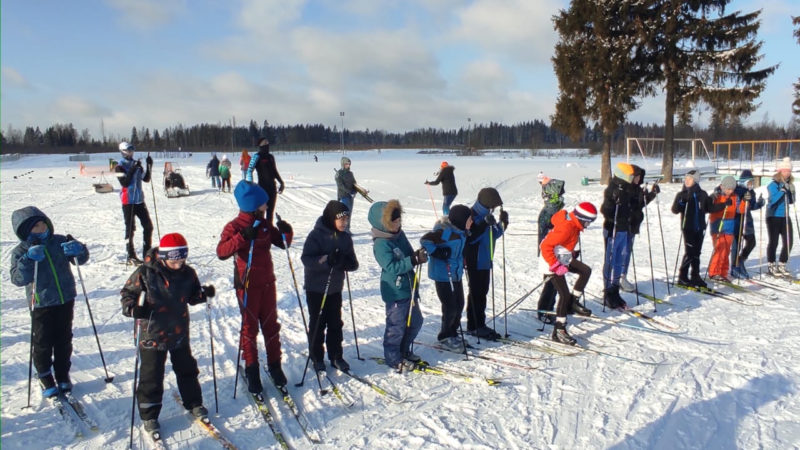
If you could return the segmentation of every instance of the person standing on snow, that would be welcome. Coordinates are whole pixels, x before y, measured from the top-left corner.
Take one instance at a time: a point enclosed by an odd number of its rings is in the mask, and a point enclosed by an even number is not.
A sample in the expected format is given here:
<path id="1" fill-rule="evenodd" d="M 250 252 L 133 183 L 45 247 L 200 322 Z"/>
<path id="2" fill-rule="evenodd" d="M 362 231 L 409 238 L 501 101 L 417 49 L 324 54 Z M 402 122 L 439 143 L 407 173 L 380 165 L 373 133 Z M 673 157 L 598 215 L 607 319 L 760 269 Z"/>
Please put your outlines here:
<path id="1" fill-rule="evenodd" d="M 591 316 L 591 310 L 580 305 L 579 300 L 591 275 L 591 268 L 577 259 L 575 248 L 579 240 L 579 235 L 597 218 L 597 211 L 593 204 L 586 202 L 582 202 L 571 212 L 562 210 L 553 215 L 552 220 L 553 228 L 541 243 L 541 255 L 548 267 L 551 274 L 550 280 L 558 291 L 559 299 L 552 337 L 554 341 L 574 346 L 576 342 L 569 334 L 566 329 L 566 314 L 574 313 L 585 316 Z M 564 275 L 568 272 L 577 273 L 578 277 L 571 294 Z"/>
<path id="2" fill-rule="evenodd" d="M 458 193 L 454 175 L 455 167 L 450 165 L 444 160 L 441 164 L 439 173 L 436 179 L 432 181 L 425 181 L 425 185 L 435 185 L 442 184 L 443 204 L 442 208 L 443 216 L 447 216 L 450 210 L 450 206 L 454 200 Z"/>
<path id="3" fill-rule="evenodd" d="M 428 275 L 435 283 L 437 295 L 441 303 L 442 317 L 442 323 L 437 339 L 442 347 L 448 350 L 458 352 L 464 349 L 462 341 L 458 334 L 465 302 L 462 280 L 464 270 L 463 253 L 468 231 L 472 225 L 472 219 L 469 207 L 462 205 L 455 205 L 449 212 L 447 219 L 443 218 L 436 223 L 432 231 L 422 236 L 420 242 L 429 255 L 428 266 Z"/>
<path id="4" fill-rule="evenodd" d="M 74 280 L 69 263 L 85 264 L 90 256 L 85 245 L 69 236 L 55 235 L 52 222 L 42 211 L 32 205 L 14 211 L 11 218 L 13 230 L 21 242 L 11 251 L 10 281 L 16 286 L 26 286 L 26 297 L 31 303 L 32 358 L 42 390 L 43 398 L 55 397 L 60 392 L 71 392 L 72 386 L 69 374 L 71 364 L 73 328 L 74 300 L 77 294 Z"/>
<path id="5" fill-rule="evenodd" d="M 212 187 L 219 189 L 222 187 L 220 177 L 219 166 L 220 162 L 215 153 L 214 153 L 209 163 L 207 164 L 206 171 L 207 176 L 211 178 L 212 183 Z"/>
<path id="6" fill-rule="evenodd" d="M 753 176 L 750 170 L 746 169 L 741 172 L 735 192 L 739 201 L 746 203 L 747 209 L 746 214 L 737 214 L 735 225 L 735 229 L 731 255 L 731 275 L 736 278 L 749 279 L 750 276 L 746 269 L 745 263 L 750 254 L 755 247 L 756 243 L 754 222 L 751 211 L 761 209 L 765 203 L 763 197 L 759 197 L 756 201 L 756 195 L 753 189 Z M 744 240 L 740 250 L 740 240 Z M 741 223 L 742 219 L 744 222 L 743 227 Z"/>
<path id="7" fill-rule="evenodd" d="M 708 275 L 712 280 L 729 282 L 728 275 L 730 267 L 730 256 L 734 235 L 738 231 L 735 227 L 735 215 L 745 213 L 744 202 L 739 200 L 735 194 L 736 180 L 731 176 L 725 176 L 718 187 L 714 191 L 710 198 L 711 204 L 709 208 L 709 227 L 714 247 L 708 269 Z"/>
<path id="8" fill-rule="evenodd" d="M 273 224 L 273 219 L 278 194 L 282 194 L 284 190 L 284 183 L 277 169 L 275 158 L 270 152 L 270 145 L 267 138 L 261 137 L 258 141 L 259 150 L 257 154 L 253 156 L 248 167 L 246 181 L 253 181 L 253 171 L 257 172 L 258 176 L 258 185 L 262 187 L 267 194 L 269 199 L 266 218 L 269 224 Z M 276 189 L 276 180 L 279 184 Z"/>
<path id="9" fill-rule="evenodd" d="M 215 295 L 214 285 L 201 286 L 195 270 L 185 263 L 188 256 L 188 243 L 180 233 L 171 233 L 163 236 L 158 247 L 151 249 L 145 257 L 145 263 L 130 276 L 121 291 L 122 314 L 137 320 L 138 334 L 138 350 L 141 363 L 140 378 L 136 390 L 140 418 L 146 431 L 157 434 L 160 429 L 158 419 L 162 406 L 166 357 L 169 353 L 184 408 L 201 421 L 208 416 L 208 411 L 203 405 L 202 393 L 198 378 L 199 371 L 196 359 L 192 355 L 189 336 L 190 320 L 188 305 L 195 305 L 206 302 Z"/>
<path id="10" fill-rule="evenodd" d="M 778 163 L 776 172 L 772 180 L 767 187 L 768 194 L 766 219 L 767 223 L 768 239 L 767 251 L 768 273 L 777 276 L 792 276 L 785 267 L 788 260 L 789 252 L 793 245 L 793 229 L 788 207 L 795 202 L 795 188 L 793 183 L 794 179 L 792 175 L 792 162 L 788 156 Z M 776 265 L 776 252 L 779 239 L 782 244 L 782 249 L 779 257 L 779 261 Z"/>
<path id="11" fill-rule="evenodd" d="M 603 230 L 605 245 L 605 251 L 603 268 L 604 284 L 604 303 L 612 309 L 625 308 L 627 305 L 620 295 L 620 279 L 623 274 L 623 268 L 630 252 L 631 218 L 634 205 L 635 192 L 632 183 L 634 176 L 634 168 L 631 164 L 620 162 L 615 166 L 613 178 L 604 192 L 604 200 L 601 206 L 601 211 L 604 217 Z"/>
<path id="12" fill-rule="evenodd" d="M 292 227 L 284 221 L 278 221 L 275 226 L 265 220 L 269 197 L 258 184 L 242 180 L 233 191 L 240 210 L 236 218 L 225 225 L 216 249 L 217 256 L 223 261 L 235 255 L 234 274 L 234 284 L 242 318 L 242 328 L 240 338 L 240 349 L 243 355 L 249 392 L 261 394 L 262 390 L 258 360 L 257 339 L 260 328 L 265 342 L 268 369 L 275 385 L 283 386 L 288 382 L 281 367 L 280 325 L 278 321 L 275 276 L 270 250 L 272 245 L 283 249 L 291 245 L 293 234 Z"/>
<path id="13" fill-rule="evenodd" d="M 491 212 L 497 207 L 502 207 L 503 201 L 495 188 L 484 188 L 479 191 L 477 199 L 471 208 L 471 214 L 473 221 L 464 251 L 465 263 L 468 276 L 469 292 L 467 306 L 467 332 L 475 336 L 492 340 L 500 338 L 499 334 L 486 326 L 486 314 L 487 296 L 490 284 L 490 278 L 493 266 L 493 250 L 497 239 L 501 237 L 508 225 L 508 212 L 501 210 L 499 224 Z"/>
<path id="14" fill-rule="evenodd" d="M 684 245 L 684 256 L 680 265 L 678 283 L 687 286 L 699 288 L 708 288 L 700 274 L 700 256 L 702 249 L 706 224 L 706 215 L 710 209 L 710 201 L 706 192 L 699 187 L 699 174 L 695 169 L 686 173 L 682 190 L 676 194 L 672 207 L 673 214 L 680 214 Z M 691 277 L 688 275 L 691 268 Z"/>
<path id="15" fill-rule="evenodd" d="M 337 197 L 339 201 L 347 206 L 351 213 L 351 219 L 352 215 L 354 202 L 354 197 L 357 192 L 356 186 L 357 184 L 353 173 L 350 169 L 351 165 L 351 160 L 347 157 L 342 157 L 340 162 L 342 168 L 336 171 L 335 180 L 337 184 Z"/>
<path id="16" fill-rule="evenodd" d="M 331 365 L 344 372 L 348 372 L 350 367 L 343 357 L 342 308 L 342 291 L 345 279 L 345 272 L 351 272 L 358 269 L 358 261 L 355 254 L 351 237 L 346 231 L 350 213 L 347 206 L 332 199 L 326 206 L 305 241 L 301 258 L 304 268 L 305 289 L 309 312 L 309 341 L 309 355 L 315 371 L 325 370 L 323 342 L 327 344 L 327 351 Z M 320 315 L 323 298 L 325 303 Z"/>
<path id="17" fill-rule="evenodd" d="M 642 222 L 644 222 L 646 214 L 644 210 L 660 191 L 658 184 L 654 184 L 649 192 L 641 186 L 646 173 L 644 169 L 636 165 L 632 165 L 634 172 L 631 188 L 632 196 L 630 233 L 628 235 L 628 251 L 623 264 L 619 281 L 620 289 L 626 292 L 634 292 L 637 288 L 626 278 L 633 252 L 633 246 L 635 237 L 639 234 Z"/>
<path id="18" fill-rule="evenodd" d="M 249 166 L 251 161 L 251 157 L 246 149 L 243 149 L 239 160 L 240 169 L 242 174 L 242 180 L 247 179 L 247 174 Z"/>
<path id="19" fill-rule="evenodd" d="M 138 217 L 143 230 L 143 257 L 151 247 L 153 227 L 147 208 L 144 202 L 144 196 L 142 182 L 148 183 L 151 179 L 151 173 L 153 161 L 149 154 L 146 158 L 146 172 L 142 167 L 140 160 L 133 161 L 134 146 L 126 142 L 121 142 L 118 147 L 122 155 L 115 168 L 115 174 L 122 187 L 120 194 L 125 228 L 125 237 L 127 244 L 128 263 L 139 265 L 143 262 L 138 258 L 133 243 L 133 237 L 135 229 L 134 216 Z"/>
<path id="20" fill-rule="evenodd" d="M 227 184 L 227 192 L 231 192 L 231 163 L 227 155 L 223 155 L 222 159 L 219 165 L 219 172 L 221 180 L 220 191 L 224 191 Z"/>
<path id="21" fill-rule="evenodd" d="M 541 186 L 541 195 L 544 201 L 544 205 L 538 217 L 538 231 L 537 256 L 540 256 L 540 245 L 548 233 L 553 227 L 551 220 L 554 214 L 564 207 L 564 201 L 563 196 L 565 193 L 565 182 L 562 180 L 552 179 L 540 172 L 537 177 Z M 545 280 L 540 295 L 537 306 L 537 310 L 542 311 L 553 311 L 555 306 L 557 292 L 554 285 L 548 275 L 544 275 Z M 553 323 L 555 319 L 550 315 L 540 312 L 536 314 L 540 320 L 546 323 Z"/>

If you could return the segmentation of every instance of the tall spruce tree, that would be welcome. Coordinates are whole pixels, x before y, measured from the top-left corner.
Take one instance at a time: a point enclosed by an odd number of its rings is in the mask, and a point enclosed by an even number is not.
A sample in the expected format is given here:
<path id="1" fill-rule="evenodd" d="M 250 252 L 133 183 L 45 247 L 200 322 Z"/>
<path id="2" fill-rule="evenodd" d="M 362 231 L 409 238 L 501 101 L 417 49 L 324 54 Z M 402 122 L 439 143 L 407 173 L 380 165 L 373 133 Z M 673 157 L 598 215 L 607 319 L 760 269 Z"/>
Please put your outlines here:
<path id="1" fill-rule="evenodd" d="M 795 94 L 795 101 L 793 102 L 792 109 L 793 113 L 800 119 L 800 77 L 797 83 L 794 84 Z M 794 31 L 793 35 L 797 38 L 799 45 L 800 43 L 800 16 L 792 17 L 793 24 L 797 27 Z"/>
<path id="2" fill-rule="evenodd" d="M 674 122 L 676 115 L 682 123 L 689 123 L 694 109 L 701 101 L 711 109 L 711 123 L 723 123 L 748 115 L 758 107 L 756 101 L 765 87 L 767 77 L 773 73 L 777 66 L 754 70 L 755 65 L 763 58 L 759 53 L 763 42 L 755 40 L 760 24 L 758 19 L 760 11 L 744 14 L 738 11 L 726 15 L 725 8 L 731 0 L 699 0 L 685 1 L 663 0 L 647 0 L 647 13 L 642 18 L 651 34 L 648 46 L 652 59 L 651 67 L 665 93 L 665 138 L 661 172 L 667 180 L 672 180 L 674 149 Z"/>
<path id="3" fill-rule="evenodd" d="M 610 162 L 612 135 L 624 125 L 627 114 L 638 106 L 637 97 L 651 92 L 651 73 L 648 69 L 645 48 L 642 43 L 649 35 L 642 29 L 643 25 L 640 19 L 639 2 L 624 0 L 612 0 L 601 2 L 594 0 L 571 0 L 568 10 L 562 10 L 553 19 L 559 39 L 555 47 L 555 54 L 552 59 L 560 90 L 555 113 L 552 118 L 553 125 L 577 142 L 581 141 L 586 130 L 587 119 L 596 122 L 602 133 L 602 153 L 601 180 L 605 183 L 610 182 L 611 172 Z"/>

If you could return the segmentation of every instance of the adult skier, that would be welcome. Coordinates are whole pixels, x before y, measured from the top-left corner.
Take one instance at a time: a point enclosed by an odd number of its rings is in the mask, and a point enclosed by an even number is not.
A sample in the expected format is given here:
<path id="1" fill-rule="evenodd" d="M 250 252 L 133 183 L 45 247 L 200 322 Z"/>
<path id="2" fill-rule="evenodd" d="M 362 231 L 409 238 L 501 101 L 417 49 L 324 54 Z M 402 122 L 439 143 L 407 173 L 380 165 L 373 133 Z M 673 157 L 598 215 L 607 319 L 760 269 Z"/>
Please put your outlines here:
<path id="1" fill-rule="evenodd" d="M 262 187 L 267 194 L 269 199 L 267 207 L 267 211 L 266 218 L 269 224 L 273 224 L 273 218 L 278 194 L 282 194 L 285 186 L 276 166 L 276 162 L 274 157 L 270 152 L 270 143 L 266 137 L 261 137 L 258 141 L 259 150 L 252 158 L 249 165 L 246 180 L 253 181 L 253 170 L 258 174 L 258 185 Z M 279 186 L 276 188 L 276 180 Z"/>
<path id="2" fill-rule="evenodd" d="M 429 185 L 437 185 L 441 183 L 442 186 L 443 202 L 442 210 L 445 217 L 449 214 L 450 206 L 454 200 L 458 193 L 454 175 L 455 167 L 443 161 L 440 166 L 440 170 L 436 179 L 432 181 L 426 180 L 424 184 Z"/>
<path id="3" fill-rule="evenodd" d="M 134 216 L 138 217 L 143 230 L 143 245 L 142 250 L 143 258 L 151 247 L 153 227 L 147 208 L 144 202 L 144 196 L 142 182 L 148 183 L 151 179 L 151 173 L 153 161 L 149 154 L 146 158 L 146 171 L 142 168 L 141 160 L 133 161 L 134 149 L 132 144 L 125 142 L 120 142 L 119 147 L 122 157 L 118 162 L 115 168 L 115 174 L 122 187 L 120 193 L 127 246 L 128 262 L 139 266 L 143 263 L 137 256 L 133 243 L 133 237 L 135 229 Z"/>

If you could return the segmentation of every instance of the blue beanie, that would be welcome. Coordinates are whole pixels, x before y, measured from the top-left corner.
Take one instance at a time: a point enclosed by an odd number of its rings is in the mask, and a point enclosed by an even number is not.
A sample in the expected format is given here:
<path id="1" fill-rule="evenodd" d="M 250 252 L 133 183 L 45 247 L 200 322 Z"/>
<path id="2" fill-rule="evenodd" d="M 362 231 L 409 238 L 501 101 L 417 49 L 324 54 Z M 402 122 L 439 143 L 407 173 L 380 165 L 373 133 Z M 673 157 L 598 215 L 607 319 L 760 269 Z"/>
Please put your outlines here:
<path id="1" fill-rule="evenodd" d="M 241 211 L 250 212 L 257 211 L 260 207 L 268 202 L 269 197 L 265 190 L 256 183 L 241 180 L 236 186 L 234 190 L 234 196 Z"/>

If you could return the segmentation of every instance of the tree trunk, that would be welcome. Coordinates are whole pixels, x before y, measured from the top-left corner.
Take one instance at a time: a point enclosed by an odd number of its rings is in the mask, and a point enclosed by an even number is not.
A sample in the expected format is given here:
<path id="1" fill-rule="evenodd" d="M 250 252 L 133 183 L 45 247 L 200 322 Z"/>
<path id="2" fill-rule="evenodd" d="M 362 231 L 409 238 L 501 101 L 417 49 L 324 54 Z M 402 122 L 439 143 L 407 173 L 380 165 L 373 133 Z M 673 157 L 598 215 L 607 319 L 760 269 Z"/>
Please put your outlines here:
<path id="1" fill-rule="evenodd" d="M 671 183 L 673 179 L 674 140 L 674 125 L 675 109 L 674 102 L 670 101 L 671 93 L 669 88 L 667 88 L 666 99 L 666 107 L 663 150 L 662 163 L 662 172 L 663 182 L 667 183 Z"/>
<path id="2" fill-rule="evenodd" d="M 603 141 L 601 163 L 601 172 L 600 183 L 607 186 L 611 180 L 611 152 L 612 132 L 603 132 Z"/>

